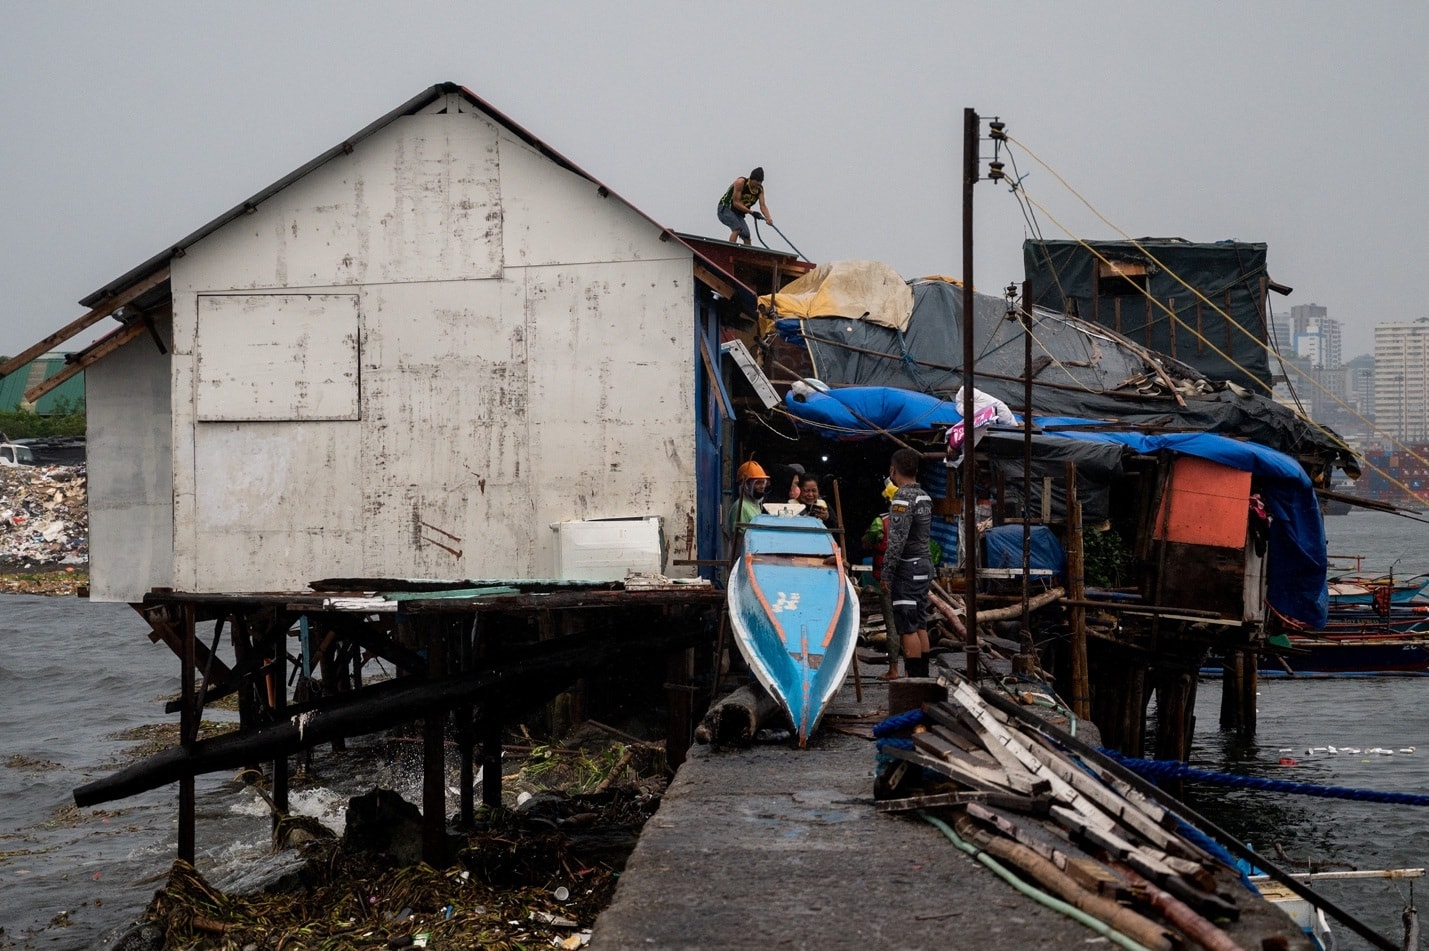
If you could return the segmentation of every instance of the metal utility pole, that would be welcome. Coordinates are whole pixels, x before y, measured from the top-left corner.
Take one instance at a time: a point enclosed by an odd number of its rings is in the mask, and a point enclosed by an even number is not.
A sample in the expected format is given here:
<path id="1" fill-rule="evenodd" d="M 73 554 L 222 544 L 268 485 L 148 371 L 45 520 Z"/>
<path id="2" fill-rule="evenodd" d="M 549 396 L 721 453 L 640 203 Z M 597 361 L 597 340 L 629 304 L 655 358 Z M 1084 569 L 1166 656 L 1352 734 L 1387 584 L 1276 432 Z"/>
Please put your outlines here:
<path id="1" fill-rule="evenodd" d="M 1022 582 L 1021 586 L 1022 610 L 1020 640 L 1023 663 L 1030 667 L 1035 657 L 1035 646 L 1030 626 L 1031 517 L 1032 467 L 1032 434 L 1033 426 L 1032 395 L 1032 311 L 1031 281 L 1023 281 L 1021 305 L 1017 308 L 1023 335 L 1023 400 L 1024 413 L 1023 426 L 1022 555 Z M 1013 309 L 1017 287 L 1009 284 L 1009 311 Z M 1045 520 L 1048 513 L 1042 513 Z"/>
<path id="2" fill-rule="evenodd" d="M 974 362 L 975 358 L 973 256 L 973 187 L 979 179 L 979 144 L 980 118 L 973 108 L 964 108 L 964 135 L 962 267 L 963 403 L 961 410 L 963 419 L 962 464 L 963 518 L 964 599 L 966 608 L 966 671 L 970 681 L 978 681 L 980 648 L 977 625 L 977 596 L 978 584 L 977 565 L 978 539 L 974 441 L 971 425 L 974 414 Z"/>

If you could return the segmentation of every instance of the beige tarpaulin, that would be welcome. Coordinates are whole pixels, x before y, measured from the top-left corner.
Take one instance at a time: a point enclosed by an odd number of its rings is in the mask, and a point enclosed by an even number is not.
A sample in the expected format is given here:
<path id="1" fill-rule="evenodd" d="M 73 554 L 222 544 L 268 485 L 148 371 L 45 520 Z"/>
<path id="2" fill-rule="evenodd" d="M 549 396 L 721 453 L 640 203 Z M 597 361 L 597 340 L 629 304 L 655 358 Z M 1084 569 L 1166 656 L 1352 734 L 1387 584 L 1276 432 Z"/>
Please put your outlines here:
<path id="1" fill-rule="evenodd" d="M 862 319 L 901 331 L 906 328 L 913 306 L 913 293 L 907 282 L 887 265 L 870 261 L 837 261 L 815 268 L 787 285 L 778 293 L 759 297 L 761 314 L 771 318 L 802 318 L 835 317 Z"/>

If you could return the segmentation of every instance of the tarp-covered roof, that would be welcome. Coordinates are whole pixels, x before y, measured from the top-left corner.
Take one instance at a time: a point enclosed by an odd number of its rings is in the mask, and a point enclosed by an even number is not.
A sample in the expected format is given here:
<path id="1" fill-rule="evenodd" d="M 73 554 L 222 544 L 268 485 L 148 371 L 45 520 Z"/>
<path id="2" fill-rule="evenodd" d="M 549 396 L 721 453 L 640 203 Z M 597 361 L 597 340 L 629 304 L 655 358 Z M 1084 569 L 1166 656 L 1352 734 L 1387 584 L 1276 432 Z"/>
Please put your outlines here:
<path id="1" fill-rule="evenodd" d="M 1339 466 L 1356 477 L 1360 467 L 1351 449 L 1335 434 L 1311 423 L 1287 407 L 1223 382 L 1214 382 L 1166 356 L 1148 350 L 1106 328 L 1053 311 L 1035 309 L 1032 327 L 1033 414 L 1118 422 L 1148 429 L 1204 431 L 1247 439 L 1296 457 Z M 820 318 L 779 320 L 780 333 L 807 346 L 816 376 L 831 387 L 856 385 L 894 387 L 926 393 L 950 392 L 962 385 L 962 288 L 944 279 L 912 281 L 913 306 L 906 328 L 900 331 L 865 320 Z M 976 386 L 1017 408 L 1023 405 L 1024 340 L 1021 320 L 1009 320 L 1006 300 L 975 294 Z"/>
<path id="2" fill-rule="evenodd" d="M 1079 316 L 1114 330 L 1157 351 L 1194 365 L 1212 379 L 1229 379 L 1258 393 L 1270 393 L 1273 382 L 1266 346 L 1265 301 L 1267 282 L 1267 247 L 1265 243 L 1229 241 L 1205 243 L 1173 238 L 1143 238 L 1133 241 L 1028 240 L 1024 244 L 1024 266 L 1035 304 L 1063 313 L 1073 304 Z M 1129 272 L 1131 279 L 1116 280 Z"/>
<path id="3" fill-rule="evenodd" d="M 761 296 L 758 303 L 768 312 L 783 317 L 817 318 L 822 317 L 841 317 L 856 320 L 864 320 L 900 331 L 905 329 L 913 308 L 913 295 L 906 281 L 893 269 L 881 263 L 866 261 L 837 261 L 820 265 L 787 285 L 777 293 Z"/>
<path id="4" fill-rule="evenodd" d="M 1281 615 L 1313 628 L 1325 625 L 1328 602 L 1326 585 L 1327 563 L 1323 521 L 1309 477 L 1297 460 L 1266 446 L 1207 433 L 1146 433 L 1096 431 L 1091 420 L 1063 417 L 1033 417 L 1038 428 L 1058 427 L 1055 431 L 1036 434 L 1034 458 L 1051 458 L 1058 455 L 1077 460 L 1079 474 L 1097 481 L 1114 479 L 1120 471 L 1110 447 L 1147 455 L 1165 451 L 1198 457 L 1253 474 L 1271 517 L 1267 600 Z M 866 438 L 883 433 L 898 433 L 960 422 L 960 410 L 950 401 L 925 394 L 885 387 L 850 387 L 825 392 L 787 394 L 784 405 L 795 419 L 834 438 Z M 1022 457 L 1021 437 L 1013 447 L 1009 438 L 1005 454 Z M 995 450 L 1000 441 L 990 436 L 979 451 Z"/>

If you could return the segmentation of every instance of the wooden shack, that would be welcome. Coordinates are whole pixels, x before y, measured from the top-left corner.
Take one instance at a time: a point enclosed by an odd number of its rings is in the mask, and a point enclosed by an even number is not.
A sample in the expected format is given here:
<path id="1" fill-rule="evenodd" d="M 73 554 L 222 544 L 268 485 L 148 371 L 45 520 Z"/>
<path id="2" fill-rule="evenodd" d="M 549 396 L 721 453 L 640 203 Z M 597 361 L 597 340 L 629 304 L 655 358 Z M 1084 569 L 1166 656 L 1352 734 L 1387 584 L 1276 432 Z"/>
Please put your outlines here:
<path id="1" fill-rule="evenodd" d="M 114 315 L 122 325 L 73 361 L 88 377 L 92 599 L 134 602 L 156 587 L 195 592 L 300 590 L 314 577 L 557 578 L 560 523 L 623 517 L 658 518 L 663 569 L 674 575 L 693 571 L 672 562 L 718 558 L 724 408 L 718 396 L 719 322 L 754 306 L 745 284 L 465 88 L 439 83 L 82 300 L 89 313 L 42 344 Z"/>
<path id="2" fill-rule="evenodd" d="M 194 858 L 194 775 L 272 757 L 272 802 L 286 810 L 289 753 L 420 719 L 424 725 L 423 803 L 428 861 L 443 861 L 447 790 L 442 769 L 445 730 L 455 730 L 462 761 L 459 817 L 472 822 L 476 749 L 487 766 L 482 798 L 500 805 L 503 728 L 544 704 L 552 731 L 598 703 L 665 715 L 670 762 L 679 763 L 690 740 L 696 693 L 707 694 L 719 589 L 679 575 L 713 574 L 722 553 L 721 513 L 734 463 L 734 370 L 721 365 L 721 342 L 756 322 L 756 297 L 810 266 L 789 254 L 676 235 L 467 89 L 447 82 L 429 88 L 80 301 L 89 311 L 0 367 L 0 379 L 109 316 L 120 325 L 71 357 L 67 368 L 25 391 L 31 402 L 83 371 L 88 385 L 90 599 L 131 603 L 180 661 L 180 745 L 75 793 L 89 805 L 178 781 L 180 857 Z M 236 693 L 240 730 L 228 736 L 203 736 L 204 705 Z M 375 659 L 388 665 L 399 685 L 374 683 L 364 667 Z"/>

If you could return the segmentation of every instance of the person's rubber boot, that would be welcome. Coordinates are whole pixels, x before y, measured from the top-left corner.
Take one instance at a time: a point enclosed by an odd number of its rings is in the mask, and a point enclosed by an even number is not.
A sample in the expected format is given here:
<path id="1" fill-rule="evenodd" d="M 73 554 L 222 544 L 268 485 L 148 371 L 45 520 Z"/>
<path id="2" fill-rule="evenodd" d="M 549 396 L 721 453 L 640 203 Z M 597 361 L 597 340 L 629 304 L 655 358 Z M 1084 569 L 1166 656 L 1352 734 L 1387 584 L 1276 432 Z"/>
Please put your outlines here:
<path id="1" fill-rule="evenodd" d="M 927 678 L 929 675 L 929 666 L 927 658 L 923 657 L 916 658 L 904 658 L 904 664 L 909 677 L 916 678 Z"/>

